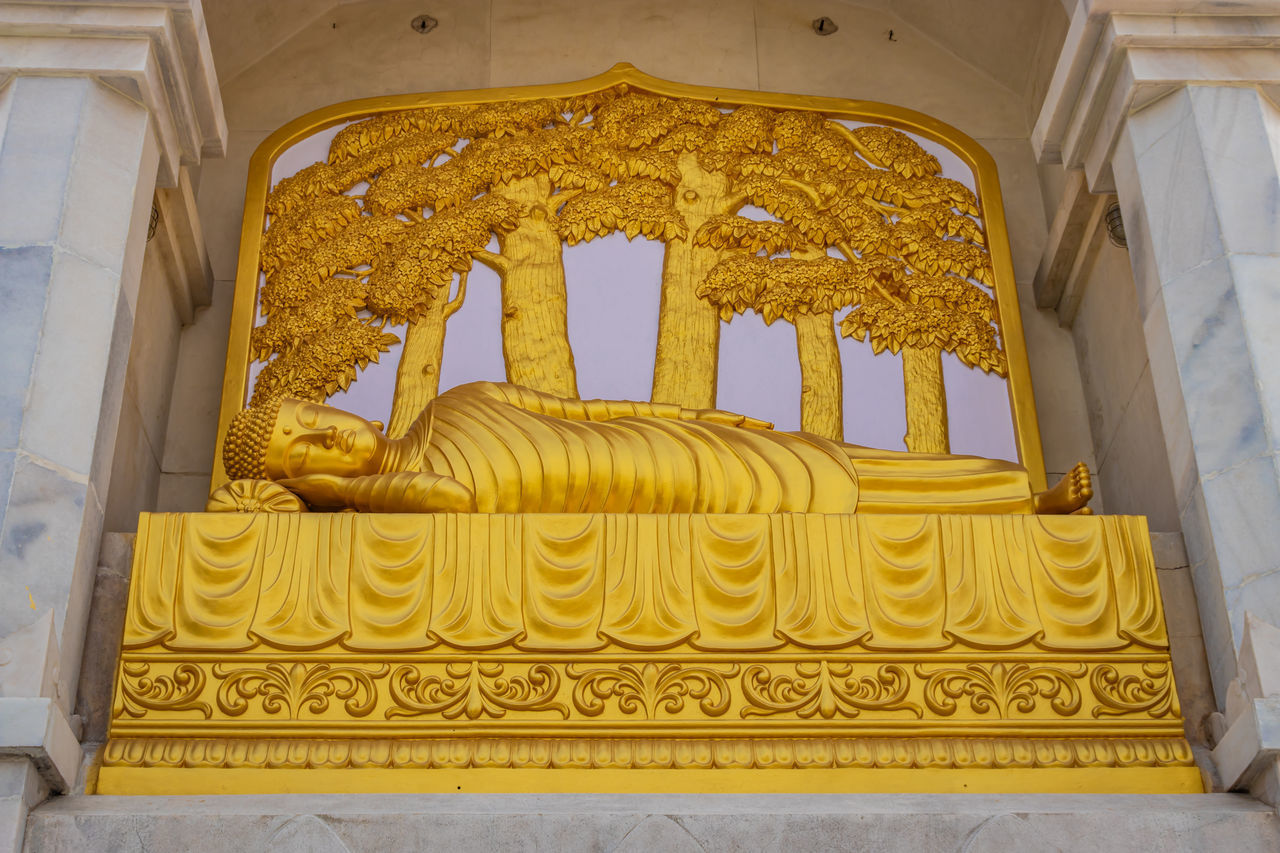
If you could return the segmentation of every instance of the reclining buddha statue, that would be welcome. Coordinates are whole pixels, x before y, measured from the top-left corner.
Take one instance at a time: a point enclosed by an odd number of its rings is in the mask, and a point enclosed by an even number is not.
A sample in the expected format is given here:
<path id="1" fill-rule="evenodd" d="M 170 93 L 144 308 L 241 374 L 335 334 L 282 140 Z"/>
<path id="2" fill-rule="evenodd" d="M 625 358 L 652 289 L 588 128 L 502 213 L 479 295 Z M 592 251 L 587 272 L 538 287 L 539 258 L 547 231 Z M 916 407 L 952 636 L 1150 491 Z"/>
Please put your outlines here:
<path id="1" fill-rule="evenodd" d="M 837 442 L 808 433 L 775 431 L 770 423 L 719 410 L 694 410 L 661 403 L 565 399 L 506 383 L 478 382 L 455 387 L 430 402 L 403 438 L 389 439 L 379 424 L 330 406 L 288 398 L 238 413 L 228 431 L 223 453 L 226 470 L 232 479 L 273 480 L 319 510 L 353 509 L 370 512 L 608 513 L 1056 513 L 1083 511 L 1092 494 L 1089 471 L 1081 464 L 1050 490 L 1033 495 L 1026 470 L 1016 464 L 984 458 L 884 451 Z"/>

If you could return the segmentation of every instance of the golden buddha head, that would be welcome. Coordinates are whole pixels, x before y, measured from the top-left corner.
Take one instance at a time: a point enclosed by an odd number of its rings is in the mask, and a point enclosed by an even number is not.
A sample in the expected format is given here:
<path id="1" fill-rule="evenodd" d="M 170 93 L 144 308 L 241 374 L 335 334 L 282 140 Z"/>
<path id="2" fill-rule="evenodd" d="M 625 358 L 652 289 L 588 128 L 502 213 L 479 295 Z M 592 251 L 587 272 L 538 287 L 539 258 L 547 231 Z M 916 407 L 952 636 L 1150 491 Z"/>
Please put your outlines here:
<path id="1" fill-rule="evenodd" d="M 328 405 L 285 397 L 266 405 L 243 410 L 235 416 L 229 428 L 223 450 L 224 466 L 232 479 L 287 479 L 312 474 L 327 474 L 350 477 L 376 473 L 387 442 L 380 424 Z"/>

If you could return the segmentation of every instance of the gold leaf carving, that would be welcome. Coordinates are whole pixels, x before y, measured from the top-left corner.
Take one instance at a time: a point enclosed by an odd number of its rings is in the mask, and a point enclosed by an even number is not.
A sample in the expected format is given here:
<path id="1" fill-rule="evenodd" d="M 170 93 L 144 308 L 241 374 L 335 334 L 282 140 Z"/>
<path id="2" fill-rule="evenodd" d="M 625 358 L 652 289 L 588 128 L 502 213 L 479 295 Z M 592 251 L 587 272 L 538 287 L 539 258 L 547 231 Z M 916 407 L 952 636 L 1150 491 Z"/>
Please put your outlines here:
<path id="1" fill-rule="evenodd" d="M 330 698 L 343 701 L 345 712 L 354 717 L 365 717 L 372 711 L 377 701 L 377 690 L 372 680 L 386 675 L 388 666 L 380 665 L 371 670 L 320 663 L 310 666 L 297 662 L 290 664 L 271 662 L 260 668 L 214 665 L 213 674 L 222 681 L 217 693 L 217 704 L 223 713 L 233 716 L 244 714 L 249 708 L 248 700 L 260 697 L 263 711 L 270 714 L 286 714 L 289 719 L 300 719 L 303 713 L 322 714 L 329 710 Z"/>
<path id="2" fill-rule="evenodd" d="M 1059 715 L 1070 716 L 1081 710 L 1081 696 L 1074 680 L 1086 674 L 1084 665 L 1059 668 L 1044 666 L 1034 667 L 1024 663 L 1007 664 L 999 662 L 989 665 L 971 663 L 962 668 L 946 668 L 930 672 L 923 666 L 915 666 L 917 676 L 927 679 L 924 695 L 926 705 L 932 712 L 949 717 L 957 712 L 959 698 L 968 697 L 970 709 L 977 714 L 994 713 L 999 719 L 1008 719 L 1017 714 L 1029 714 L 1036 710 L 1039 698 L 1049 700 L 1050 707 Z"/>
<path id="3" fill-rule="evenodd" d="M 352 318 L 344 318 L 323 331 L 309 337 L 304 344 L 295 345 L 282 355 L 271 361 L 260 372 L 251 401 L 251 405 L 261 405 L 282 395 L 319 402 L 328 395 L 347 387 L 355 380 L 357 369 L 378 361 L 381 353 L 400 340 L 394 335 L 385 333 L 375 324 Z"/>
<path id="4" fill-rule="evenodd" d="M 1030 642 L 1041 651 L 1070 654 L 1121 649 L 1134 642 L 1160 659 L 1167 655 L 1167 640 L 1157 616 L 1159 607 L 1145 523 L 1139 517 L 1041 516 L 750 514 L 561 516 L 549 513 L 506 516 L 475 514 L 394 517 L 369 514 L 279 513 L 269 519 L 241 513 L 145 515 L 139 521 L 137 574 L 147 585 L 131 606 L 126 648 L 169 646 L 195 652 L 234 649 L 314 651 L 332 639 L 330 632 L 280 631 L 268 625 L 325 625 L 350 636 L 361 652 L 390 652 L 440 643 L 454 652 L 501 646 L 534 630 L 521 590 L 538 589 L 540 634 L 569 641 L 541 646 L 576 652 L 600 648 L 600 633 L 619 648 L 653 652 L 687 640 L 704 649 L 764 651 L 782 642 L 815 651 L 837 647 L 909 654 L 952 647 L 971 663 Z M 312 591 L 317 565 L 313 543 L 337 541 L 337 521 L 350 525 L 351 550 L 334 547 L 329 557 L 334 599 L 312 593 L 288 601 L 290 612 L 254 612 L 261 578 L 277 578 L 281 587 Z M 575 540 L 586 529 L 604 531 L 606 560 L 593 571 L 562 573 L 537 555 L 542 543 Z M 589 549 L 569 562 L 577 567 L 602 561 Z M 237 597 L 232 620 L 219 609 L 233 591 Z M 404 612 L 384 596 L 404 588 Z M 743 610 L 748 588 L 752 615 Z"/>
<path id="5" fill-rule="evenodd" d="M 918 177 L 938 174 L 941 170 L 938 161 L 907 136 L 890 128 L 874 126 L 864 126 L 853 131 L 852 136 L 859 148 L 879 165 L 889 168 L 902 175 Z"/>
<path id="6" fill-rule="evenodd" d="M 307 512 L 307 507 L 303 501 L 283 486 L 268 480 L 254 479 L 238 479 L 220 486 L 211 493 L 205 508 L 206 512 L 276 513 L 285 512 Z"/>
<path id="7" fill-rule="evenodd" d="M 708 667 L 648 663 L 641 664 L 623 663 L 614 668 L 589 669 L 570 664 L 568 675 L 577 681 L 573 693 L 573 702 L 578 711 L 589 716 L 597 716 L 605 710 L 604 700 L 616 697 L 621 711 L 630 715 L 640 711 L 647 720 L 655 719 L 660 711 L 678 715 L 684 708 L 686 697 L 699 701 L 698 708 L 707 716 L 722 716 L 730 707 L 731 695 L 725 679 L 737 675 L 738 665 L 730 665 L 724 673 Z"/>
<path id="8" fill-rule="evenodd" d="M 566 720 L 570 713 L 566 705 L 554 701 L 560 685 L 560 677 L 553 667 L 543 664 L 530 665 L 526 675 L 504 676 L 504 665 L 500 663 L 457 662 L 446 664 L 444 675 L 425 675 L 419 667 L 409 665 L 397 668 L 390 678 L 390 694 L 395 706 L 386 711 L 387 719 L 438 713 L 449 720 L 463 717 L 474 720 L 483 717 L 501 718 L 509 711 L 558 711 Z"/>
<path id="9" fill-rule="evenodd" d="M 909 687 L 909 678 L 903 667 L 892 664 L 881 665 L 875 674 L 858 677 L 851 663 L 833 663 L 824 660 L 796 664 L 796 676 L 775 673 L 763 665 L 748 666 L 742 677 L 744 696 L 751 705 L 740 712 L 745 717 L 792 713 L 806 719 L 818 716 L 829 720 L 838 715 L 852 719 L 867 710 L 905 710 L 922 717 L 921 709 L 913 703 L 905 701 Z"/>
<path id="10" fill-rule="evenodd" d="M 119 696 L 119 703 L 116 709 L 116 716 L 123 714 L 136 718 L 142 718 L 148 710 L 163 711 L 197 710 L 207 719 L 212 718 L 212 707 L 199 699 L 207 679 L 200 667 L 190 663 L 181 663 L 175 666 L 169 675 L 150 675 L 150 664 L 143 662 L 126 662 L 122 663 Z"/>
<path id="11" fill-rule="evenodd" d="M 525 738 L 446 737 L 423 740 L 372 738 L 344 739 L 192 738 L 110 738 L 104 750 L 103 765 L 109 767 L 396 768 L 604 768 L 673 769 L 747 767 L 760 769 L 839 768 L 995 769 L 1053 767 L 1194 767 L 1191 749 L 1182 738 L 946 738 L 942 737 L 856 738 L 757 737 L 712 739 L 633 737 L 563 739 Z"/>
<path id="12" fill-rule="evenodd" d="M 1175 695 L 1168 665 L 1161 663 L 1143 663 L 1141 676 L 1135 674 L 1121 675 L 1115 666 L 1106 664 L 1095 667 L 1090 678 L 1090 685 L 1095 697 L 1101 704 L 1092 711 L 1094 718 L 1146 712 L 1151 717 L 1165 717 L 1174 713 Z"/>
<path id="13" fill-rule="evenodd" d="M 985 371 L 1005 372 L 992 299 L 979 287 L 995 281 L 977 199 L 969 187 L 940 175 L 940 163 L 907 134 L 886 126 L 849 127 L 824 113 L 646 94 L 623 86 L 569 98 L 416 108 L 376 115 L 343 128 L 333 141 L 328 158 L 278 182 L 266 201 L 273 221 L 260 245 L 260 267 L 268 276 L 260 297 L 267 323 L 253 331 L 253 355 L 270 362 L 252 396 L 260 402 L 282 393 L 316 400 L 347 386 L 380 349 L 362 324 L 337 322 L 344 313 L 386 322 L 430 325 L 433 344 L 410 370 L 399 370 L 391 420 L 400 425 L 436 394 L 445 317 L 439 315 L 455 275 L 466 274 L 477 260 L 495 269 L 502 280 L 504 357 L 510 382 L 563 396 L 576 397 L 576 379 L 567 333 L 561 247 L 616 232 L 666 243 L 653 399 L 698 408 L 713 407 L 720 318 L 749 310 L 797 324 L 805 386 L 816 390 L 801 399 L 803 428 L 840 440 L 841 395 L 832 314 L 856 306 L 855 315 L 841 327 L 845 335 L 870 340 L 875 352 L 913 348 L 944 350 Z M 946 452 L 945 400 L 929 390 L 942 381 L 934 359 L 921 371 L 906 371 L 909 450 Z M 748 295 L 727 285 L 749 279 L 768 286 Z M 763 208 L 777 221 L 747 219 L 744 204 Z M 369 183 L 363 195 L 346 195 L 361 181 Z M 496 235 L 500 251 L 486 248 Z"/>

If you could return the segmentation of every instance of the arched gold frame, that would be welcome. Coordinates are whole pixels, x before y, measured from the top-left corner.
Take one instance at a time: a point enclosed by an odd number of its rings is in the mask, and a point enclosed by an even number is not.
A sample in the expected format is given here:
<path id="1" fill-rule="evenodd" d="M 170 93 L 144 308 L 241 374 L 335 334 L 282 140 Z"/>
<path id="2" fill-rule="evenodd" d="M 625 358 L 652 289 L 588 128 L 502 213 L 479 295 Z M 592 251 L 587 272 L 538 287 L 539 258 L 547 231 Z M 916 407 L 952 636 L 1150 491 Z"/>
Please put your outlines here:
<path id="1" fill-rule="evenodd" d="M 720 101 L 730 104 L 819 111 L 831 117 L 883 124 L 911 132 L 940 143 L 956 154 L 973 172 L 994 275 L 1002 341 L 1008 364 L 1007 382 L 1019 460 L 1028 471 L 1033 490 L 1045 489 L 1043 455 L 996 163 L 975 140 L 952 126 L 913 110 L 877 102 L 697 86 L 666 81 L 643 73 L 628 63 L 620 63 L 601 75 L 570 83 L 377 97 L 347 101 L 307 113 L 276 130 L 256 149 L 250 161 L 218 430 L 213 463 L 211 490 L 228 481 L 221 459 L 221 444 L 231 418 L 245 403 L 250 361 L 249 345 L 258 288 L 259 259 L 272 166 L 284 151 L 318 131 L 346 121 L 392 111 L 424 107 L 577 96 L 623 84 L 656 95 Z"/>

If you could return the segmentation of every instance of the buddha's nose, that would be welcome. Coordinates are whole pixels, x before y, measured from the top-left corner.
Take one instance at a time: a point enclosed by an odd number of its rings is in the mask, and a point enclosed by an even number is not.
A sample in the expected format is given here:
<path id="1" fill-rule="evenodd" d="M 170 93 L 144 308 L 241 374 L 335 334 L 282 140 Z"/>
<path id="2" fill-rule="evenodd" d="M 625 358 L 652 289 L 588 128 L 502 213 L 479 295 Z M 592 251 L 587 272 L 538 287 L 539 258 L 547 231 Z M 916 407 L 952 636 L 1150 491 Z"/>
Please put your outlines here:
<path id="1" fill-rule="evenodd" d="M 326 448 L 332 448 L 337 445 L 338 437 L 338 430 L 336 426 L 331 426 L 325 433 L 323 443 Z"/>

